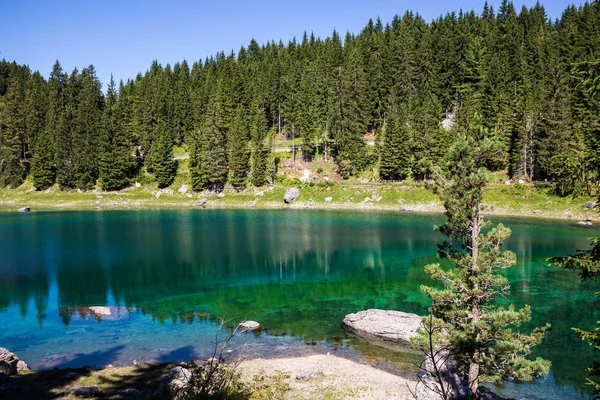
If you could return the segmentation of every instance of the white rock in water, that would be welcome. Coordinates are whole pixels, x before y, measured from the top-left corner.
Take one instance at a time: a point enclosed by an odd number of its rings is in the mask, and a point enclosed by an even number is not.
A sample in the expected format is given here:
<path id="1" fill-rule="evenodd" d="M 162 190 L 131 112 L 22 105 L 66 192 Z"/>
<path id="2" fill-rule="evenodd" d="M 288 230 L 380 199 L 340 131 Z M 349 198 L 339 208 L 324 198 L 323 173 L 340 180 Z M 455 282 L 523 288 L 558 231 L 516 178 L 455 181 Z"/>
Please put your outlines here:
<path id="1" fill-rule="evenodd" d="M 243 331 L 252 331 L 260 328 L 260 324 L 258 322 L 254 321 L 245 321 L 238 324 L 238 328 L 242 330 Z"/>
<path id="2" fill-rule="evenodd" d="M 383 340 L 406 344 L 410 344 L 410 340 L 417 335 L 417 331 L 421 326 L 421 317 L 415 314 L 406 313 L 397 311 L 373 309 L 369 309 L 352 314 L 346 315 L 343 321 L 343 326 L 348 330 L 357 335 L 367 339 Z"/>
<path id="3" fill-rule="evenodd" d="M 91 306 L 93 307 L 88 307 L 88 308 L 93 314 L 101 316 L 109 316 L 111 315 L 111 311 L 109 307 L 101 306 Z"/>

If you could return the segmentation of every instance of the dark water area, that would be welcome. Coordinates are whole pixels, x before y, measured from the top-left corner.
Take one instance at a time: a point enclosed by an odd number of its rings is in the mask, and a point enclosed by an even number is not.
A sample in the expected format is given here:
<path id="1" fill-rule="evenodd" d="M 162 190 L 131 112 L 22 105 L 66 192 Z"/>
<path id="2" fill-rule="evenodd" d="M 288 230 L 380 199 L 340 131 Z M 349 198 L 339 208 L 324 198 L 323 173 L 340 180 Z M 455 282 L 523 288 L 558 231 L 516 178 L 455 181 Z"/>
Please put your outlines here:
<path id="1" fill-rule="evenodd" d="M 389 352 L 350 337 L 339 326 L 345 314 L 369 308 L 395 309 L 424 315 L 429 302 L 419 289 L 422 284 L 433 284 L 422 267 L 436 260 L 436 245 L 444 238 L 431 227 L 444 221 L 440 215 L 402 213 L 287 210 L 197 211 L 133 211 L 0 214 L 0 346 L 9 348 L 36 369 L 59 367 L 126 365 L 134 361 L 181 361 L 210 354 L 221 317 L 229 325 L 242 319 L 257 320 L 265 327 L 261 332 L 241 335 L 234 343 L 252 356 L 285 356 L 330 352 L 378 365 L 399 365 L 406 375 L 415 355 Z M 500 390 L 519 398 L 544 399 L 589 398 L 584 369 L 592 364 L 594 354 L 589 346 L 577 338 L 570 327 L 593 328 L 600 315 L 594 292 L 599 290 L 596 282 L 580 283 L 577 274 L 546 266 L 545 258 L 587 248 L 587 237 L 599 234 L 597 230 L 583 228 L 568 222 L 495 217 L 492 222 L 502 222 L 514 231 L 506 247 L 517 253 L 517 265 L 505 272 L 512 286 L 511 303 L 532 306 L 533 320 L 527 329 L 550 322 L 553 330 L 534 354 L 552 360 L 552 373 L 547 379 L 531 384 L 508 384 Z M 95 314 L 87 307 L 109 306 L 111 316 Z"/>

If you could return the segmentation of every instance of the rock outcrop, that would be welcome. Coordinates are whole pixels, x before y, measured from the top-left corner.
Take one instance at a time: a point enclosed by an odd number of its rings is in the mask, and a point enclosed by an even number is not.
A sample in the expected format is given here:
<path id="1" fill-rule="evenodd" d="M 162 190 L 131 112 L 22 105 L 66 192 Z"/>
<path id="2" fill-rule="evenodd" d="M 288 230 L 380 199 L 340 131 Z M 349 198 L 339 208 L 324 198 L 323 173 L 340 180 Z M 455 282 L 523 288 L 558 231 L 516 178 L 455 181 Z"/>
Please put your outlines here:
<path id="1" fill-rule="evenodd" d="M 286 190 L 286 192 L 284 196 L 284 201 L 286 204 L 290 204 L 294 202 L 300 195 L 300 190 L 294 187 L 295 188 L 290 188 Z"/>
<path id="2" fill-rule="evenodd" d="M 346 330 L 355 334 L 368 340 L 378 340 L 389 341 L 406 345 L 410 345 L 410 340 L 417 335 L 417 331 L 421 326 L 421 317 L 415 314 L 406 313 L 398 311 L 383 310 L 375 309 L 370 309 L 346 315 L 343 321 L 343 326 Z"/>
<path id="3" fill-rule="evenodd" d="M 4 374 L 9 376 L 17 373 L 17 368 L 19 360 L 18 356 L 6 349 L 0 347 L 0 374 Z"/>

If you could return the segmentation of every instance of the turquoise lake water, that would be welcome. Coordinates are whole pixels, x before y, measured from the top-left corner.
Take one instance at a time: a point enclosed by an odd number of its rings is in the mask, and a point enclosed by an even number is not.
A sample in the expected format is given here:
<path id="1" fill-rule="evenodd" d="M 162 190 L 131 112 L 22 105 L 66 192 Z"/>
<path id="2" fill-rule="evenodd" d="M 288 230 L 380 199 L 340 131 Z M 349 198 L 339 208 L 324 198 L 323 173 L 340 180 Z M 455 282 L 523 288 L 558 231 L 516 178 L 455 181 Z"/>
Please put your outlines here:
<path id="1" fill-rule="evenodd" d="M 221 317 L 226 320 L 226 326 L 243 319 L 260 321 L 263 331 L 238 336 L 231 349 L 249 356 L 274 357 L 329 352 L 411 376 L 406 354 L 392 352 L 369 345 L 346 334 L 340 325 L 345 314 L 369 308 L 394 309 L 424 314 L 429 303 L 418 287 L 432 283 L 422 267 L 436 260 L 436 245 L 444 238 L 431 227 L 444 221 L 441 215 L 374 212 L 341 212 L 302 210 L 266 210 L 229 211 L 197 210 L 189 211 L 133 211 L 0 214 L 0 346 L 9 348 L 36 370 L 58 367 L 125 365 L 135 361 L 182 361 L 210 354 Z M 587 237 L 599 234 L 598 230 L 580 227 L 571 222 L 495 217 L 492 222 L 502 222 L 514 231 L 506 247 L 517 253 L 517 266 L 505 271 L 512 285 L 511 301 L 517 305 L 531 304 L 534 319 L 528 328 L 550 322 L 553 330 L 535 353 L 551 360 L 553 365 L 549 378 L 532 384 L 509 384 L 500 389 L 506 394 L 520 398 L 541 399 L 588 398 L 584 369 L 591 365 L 594 355 L 589 346 L 577 338 L 570 327 L 591 328 L 600 317 L 600 307 L 593 293 L 599 289 L 596 282 L 580 283 L 577 274 L 546 266 L 545 258 L 587 248 Z M 109 306 L 112 316 L 104 317 L 90 314 L 89 306 Z"/>

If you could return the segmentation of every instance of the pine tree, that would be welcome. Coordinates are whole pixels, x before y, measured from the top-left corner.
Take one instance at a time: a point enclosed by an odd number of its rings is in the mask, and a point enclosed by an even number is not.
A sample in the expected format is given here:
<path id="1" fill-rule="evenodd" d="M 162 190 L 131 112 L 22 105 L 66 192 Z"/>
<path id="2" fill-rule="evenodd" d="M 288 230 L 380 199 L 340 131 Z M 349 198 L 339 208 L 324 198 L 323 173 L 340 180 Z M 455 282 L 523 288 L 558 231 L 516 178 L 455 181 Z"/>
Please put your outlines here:
<path id="1" fill-rule="evenodd" d="M 128 185 L 128 181 L 127 174 L 131 167 L 131 153 L 125 135 L 117 123 L 116 109 L 117 95 L 114 81 L 111 75 L 111 80 L 107 90 L 106 102 L 102 118 L 101 130 L 99 148 L 99 179 L 101 183 L 102 190 L 109 191 L 122 189 Z"/>
<path id="2" fill-rule="evenodd" d="M 250 152 L 248 145 L 249 137 L 249 127 L 245 110 L 241 107 L 238 107 L 231 131 L 230 135 L 231 141 L 229 148 L 230 183 L 236 188 L 242 188 L 246 186 L 247 180 L 247 174 L 249 170 Z"/>
<path id="3" fill-rule="evenodd" d="M 403 106 L 392 109 L 388 118 L 384 133 L 384 139 L 381 151 L 381 159 L 379 175 L 382 179 L 391 180 L 403 180 L 407 178 L 409 170 L 410 151 L 408 126 Z"/>
<path id="4" fill-rule="evenodd" d="M 23 83 L 20 77 L 15 75 L 11 79 L 3 106 L 0 110 L 0 186 L 9 186 L 16 189 L 23 181 L 25 176 L 24 158 L 25 138 L 25 104 Z"/>
<path id="5" fill-rule="evenodd" d="M 348 49 L 345 57 L 341 96 L 339 105 L 340 121 L 339 129 L 335 134 L 336 146 L 336 161 L 341 175 L 345 178 L 356 174 L 361 171 L 364 166 L 364 153 L 365 147 L 363 136 L 366 132 L 365 118 L 361 107 L 365 97 L 364 84 L 364 67 L 362 58 L 351 35 L 347 35 L 346 42 Z"/>
<path id="6" fill-rule="evenodd" d="M 59 116 L 59 121 L 56 127 L 55 138 L 55 160 L 57 176 L 57 181 L 62 191 L 75 188 L 75 182 L 73 156 L 73 144 L 74 118 L 77 108 L 77 101 L 81 85 L 81 81 L 79 71 L 75 67 L 65 84 L 64 91 L 64 106 Z"/>
<path id="7" fill-rule="evenodd" d="M 430 312 L 445 332 L 441 340 L 448 343 L 461 373 L 466 379 L 469 389 L 469 398 L 480 399 L 479 386 L 480 381 L 498 382 L 503 380 L 530 381 L 549 372 L 550 362 L 539 358 L 530 361 L 527 357 L 531 352 L 531 347 L 539 344 L 550 327 L 536 328 L 529 336 L 513 329 L 531 320 L 531 309 L 527 306 L 519 310 L 512 306 L 504 307 L 497 304 L 495 298 L 508 295 L 509 287 L 507 279 L 497 272 L 515 264 L 515 254 L 501 249 L 501 245 L 510 235 L 510 231 L 501 224 L 485 233 L 481 231 L 486 225 L 482 212 L 483 189 L 486 183 L 484 168 L 486 158 L 494 147 L 481 127 L 480 121 L 476 117 L 467 131 L 459 131 L 456 143 L 449 150 L 444 168 L 438 172 L 433 189 L 444 203 L 446 220 L 445 225 L 435 228 L 450 239 L 440 246 L 440 257 L 448 259 L 454 266 L 448 269 L 436 264 L 429 265 L 424 269 L 434 279 L 444 283 L 443 289 L 423 286 L 422 290 L 432 301 Z"/>
<path id="8" fill-rule="evenodd" d="M 216 104 L 212 99 L 209 107 L 208 112 L 198 133 L 193 148 L 194 155 L 191 170 L 192 186 L 194 190 L 207 189 L 213 191 L 222 191 L 227 180 L 228 173 L 228 169 L 226 153 L 226 139 L 223 130 L 217 126 Z"/>
<path id="9" fill-rule="evenodd" d="M 52 136 L 48 130 L 43 129 L 37 139 L 34 153 L 31 165 L 31 171 L 34 187 L 38 190 L 43 190 L 49 188 L 54 184 L 56 177 L 56 173 L 54 165 L 54 157 Z"/>
<path id="10" fill-rule="evenodd" d="M 154 173 L 159 188 L 165 188 L 172 184 L 175 178 L 177 167 L 177 161 L 173 159 L 173 140 L 167 124 L 163 119 L 159 119 L 157 126 L 157 135 L 153 145 L 152 162 Z"/>
<path id="11" fill-rule="evenodd" d="M 264 109 L 256 103 L 252 105 L 251 116 L 251 120 L 250 133 L 252 149 L 251 156 L 251 182 L 256 187 L 264 186 L 267 182 L 267 164 L 270 152 L 269 148 L 266 141 L 267 137 L 267 122 L 265 118 Z"/>

